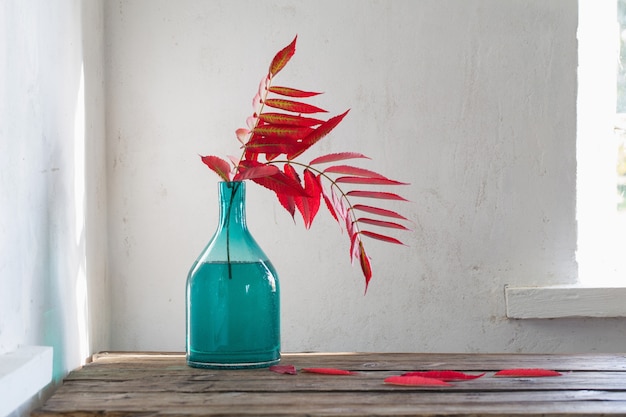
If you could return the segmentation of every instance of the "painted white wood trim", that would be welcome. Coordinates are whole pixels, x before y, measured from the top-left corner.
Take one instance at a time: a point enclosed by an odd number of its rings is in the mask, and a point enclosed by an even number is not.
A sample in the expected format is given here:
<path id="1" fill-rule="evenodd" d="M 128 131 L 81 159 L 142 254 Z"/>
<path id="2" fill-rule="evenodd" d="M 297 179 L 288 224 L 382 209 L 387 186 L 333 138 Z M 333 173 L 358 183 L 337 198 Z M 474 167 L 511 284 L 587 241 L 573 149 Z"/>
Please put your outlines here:
<path id="1" fill-rule="evenodd" d="M 7 416 L 44 388 L 52 379 L 53 355 L 53 348 L 46 346 L 23 346 L 12 352 L 0 355 L 0 417 Z"/>
<path id="2" fill-rule="evenodd" d="M 607 287 L 603 288 L 574 286 L 526 287 L 507 287 L 505 289 L 506 313 L 508 318 L 517 319 L 537 319 L 575 317 L 626 317 L 626 287 Z"/>

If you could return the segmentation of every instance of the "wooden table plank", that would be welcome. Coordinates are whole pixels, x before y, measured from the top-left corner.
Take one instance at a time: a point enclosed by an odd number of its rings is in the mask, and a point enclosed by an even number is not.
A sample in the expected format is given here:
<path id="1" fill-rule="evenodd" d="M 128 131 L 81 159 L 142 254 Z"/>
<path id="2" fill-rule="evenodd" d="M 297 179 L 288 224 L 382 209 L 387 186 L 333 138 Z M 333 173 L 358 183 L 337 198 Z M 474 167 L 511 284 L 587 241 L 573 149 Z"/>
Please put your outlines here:
<path id="1" fill-rule="evenodd" d="M 64 385 L 76 392 L 97 390 L 101 392 L 152 392 L 157 390 L 171 392 L 192 392 L 200 390 L 209 390 L 213 392 L 227 392 L 231 391 L 250 392 L 291 392 L 320 390 L 329 391 L 387 391 L 400 389 L 422 391 L 516 391 L 571 390 L 590 390 L 619 391 L 625 389 L 626 372 L 566 372 L 561 377 L 541 378 L 495 378 L 491 372 L 476 380 L 453 382 L 451 387 L 400 387 L 383 383 L 386 377 L 401 374 L 397 372 L 385 371 L 377 372 L 367 371 L 351 376 L 331 376 L 302 373 L 296 376 L 275 374 L 269 371 L 228 371 L 195 375 L 168 374 L 166 378 L 162 374 L 156 375 L 130 370 L 123 373 L 108 373 L 84 379 L 74 378 L 65 381 Z M 102 380 L 116 383 L 103 385 Z"/>
<path id="2" fill-rule="evenodd" d="M 284 354 L 282 364 L 290 363 L 298 367 L 335 367 L 359 371 L 357 376 L 330 376 L 300 372 L 296 375 L 277 374 L 265 369 L 220 371 L 188 368 L 183 354 L 121 353 L 107 353 L 94 356 L 93 362 L 71 373 L 53 396 L 33 415 L 38 417 L 65 416 L 179 415 L 184 416 L 268 415 L 277 416 L 333 416 L 337 415 L 404 416 L 464 415 L 471 416 L 525 415 L 536 416 L 626 415 L 626 355 L 548 355 L 386 354 L 365 353 L 345 354 Z M 438 388 L 393 386 L 383 383 L 384 377 L 418 369 L 448 369 L 487 373 L 479 379 L 455 383 L 453 387 Z M 541 378 L 494 378 L 493 372 L 510 367 L 539 367 L 559 370 L 565 373 L 561 377 Z"/>
<path id="3" fill-rule="evenodd" d="M 496 371 L 514 365 L 518 367 L 538 367 L 568 371 L 583 370 L 612 371 L 626 371 L 626 354 L 505 354 L 421 353 L 325 353 L 314 352 L 310 353 L 283 353 L 281 363 L 292 363 L 298 366 L 330 366 L 343 367 L 355 370 L 404 370 L 407 366 L 423 369 L 447 369 L 451 368 L 462 371 L 476 370 L 485 371 Z M 181 353 L 123 352 L 102 352 L 94 355 L 93 360 L 99 364 L 114 363 L 116 367 L 126 363 L 132 366 L 140 366 L 142 360 L 149 360 L 152 366 L 184 366 L 185 355 Z"/>

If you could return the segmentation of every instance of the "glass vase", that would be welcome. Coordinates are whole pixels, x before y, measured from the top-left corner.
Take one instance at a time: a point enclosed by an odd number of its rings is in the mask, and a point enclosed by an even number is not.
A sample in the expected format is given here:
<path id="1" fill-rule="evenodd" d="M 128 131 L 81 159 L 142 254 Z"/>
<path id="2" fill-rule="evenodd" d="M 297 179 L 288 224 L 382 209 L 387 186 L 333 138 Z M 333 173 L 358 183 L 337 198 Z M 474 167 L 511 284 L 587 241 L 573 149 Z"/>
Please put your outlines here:
<path id="1" fill-rule="evenodd" d="M 278 276 L 273 266 L 248 230 L 246 222 L 245 182 L 219 182 L 220 215 L 216 232 L 192 266 L 188 275 L 186 289 L 186 350 L 187 364 L 192 367 L 233 369 L 265 367 L 280 362 L 280 293 Z"/>

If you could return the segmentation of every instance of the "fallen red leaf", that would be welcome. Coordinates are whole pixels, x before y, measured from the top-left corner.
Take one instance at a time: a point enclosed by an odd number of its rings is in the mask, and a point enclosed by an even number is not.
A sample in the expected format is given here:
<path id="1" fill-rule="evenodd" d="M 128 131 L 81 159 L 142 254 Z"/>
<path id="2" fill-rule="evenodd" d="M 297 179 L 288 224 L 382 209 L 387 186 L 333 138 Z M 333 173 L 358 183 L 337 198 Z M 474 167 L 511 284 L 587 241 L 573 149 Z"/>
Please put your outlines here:
<path id="1" fill-rule="evenodd" d="M 294 365 L 274 365 L 269 367 L 270 371 L 282 374 L 296 375 L 297 371 Z"/>
<path id="2" fill-rule="evenodd" d="M 413 386 L 451 386 L 453 385 L 439 379 L 431 378 L 420 376 L 406 376 L 402 375 L 400 376 L 394 376 L 386 378 L 384 382 L 388 384 L 398 385 Z"/>
<path id="3" fill-rule="evenodd" d="M 562 374 L 556 371 L 538 368 L 515 368 L 511 369 L 507 369 L 499 371 L 494 374 L 495 377 L 546 377 L 559 376 Z"/>
<path id="4" fill-rule="evenodd" d="M 443 370 L 445 371 L 438 371 L 434 370 L 432 371 L 422 371 L 408 372 L 403 374 L 402 376 L 418 376 L 437 379 L 444 381 L 455 381 L 470 380 L 475 379 L 481 377 L 485 375 L 485 373 L 477 374 L 478 375 L 467 374 L 460 372 Z"/>
<path id="5" fill-rule="evenodd" d="M 304 372 L 321 374 L 332 375 L 356 375 L 357 373 L 352 371 L 340 369 L 332 368 L 302 368 L 303 373 Z"/>

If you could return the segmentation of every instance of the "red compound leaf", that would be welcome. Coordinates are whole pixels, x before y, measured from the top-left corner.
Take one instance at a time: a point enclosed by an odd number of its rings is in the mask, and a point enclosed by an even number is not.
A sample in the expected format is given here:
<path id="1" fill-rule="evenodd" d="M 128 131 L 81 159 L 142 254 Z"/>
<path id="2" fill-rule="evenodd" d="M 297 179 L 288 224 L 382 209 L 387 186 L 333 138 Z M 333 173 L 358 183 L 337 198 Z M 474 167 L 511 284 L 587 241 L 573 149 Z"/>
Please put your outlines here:
<path id="1" fill-rule="evenodd" d="M 562 374 L 556 371 L 552 370 L 537 368 L 515 368 L 511 369 L 507 369 L 499 371 L 494 374 L 495 377 L 512 377 L 510 378 L 519 377 L 546 377 L 561 376 Z"/>
<path id="2" fill-rule="evenodd" d="M 422 371 L 408 372 L 403 374 L 402 376 L 418 376 L 437 379 L 444 381 L 457 381 L 470 380 L 482 377 L 486 373 L 477 374 L 479 375 L 466 374 L 461 372 L 453 371 L 438 371 L 435 370 L 431 371 Z"/>
<path id="3" fill-rule="evenodd" d="M 439 379 L 423 377 L 424 376 L 393 376 L 385 379 L 383 383 L 395 385 L 414 386 L 435 386 L 448 387 L 453 385 Z"/>
<path id="4" fill-rule="evenodd" d="M 269 370 L 276 373 L 283 374 L 296 375 L 297 371 L 294 365 L 273 365 L 269 367 Z"/>
<path id="5" fill-rule="evenodd" d="M 320 374 L 331 375 L 357 375 L 357 373 L 352 371 L 340 369 L 332 368 L 302 368 L 303 373 L 304 372 Z"/>

